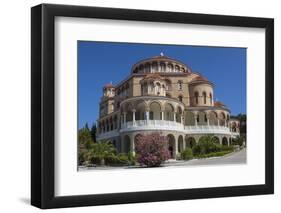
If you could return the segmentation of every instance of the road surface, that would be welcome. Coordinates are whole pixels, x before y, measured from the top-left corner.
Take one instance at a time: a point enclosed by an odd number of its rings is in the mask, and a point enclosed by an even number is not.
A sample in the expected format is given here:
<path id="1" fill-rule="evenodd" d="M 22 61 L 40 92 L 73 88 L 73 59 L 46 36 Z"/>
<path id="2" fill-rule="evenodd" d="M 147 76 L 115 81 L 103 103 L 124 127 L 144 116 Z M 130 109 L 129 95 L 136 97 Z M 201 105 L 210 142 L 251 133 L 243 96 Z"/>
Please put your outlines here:
<path id="1" fill-rule="evenodd" d="M 227 155 L 221 157 L 217 157 L 200 159 L 195 159 L 188 161 L 177 161 L 165 163 L 165 166 L 188 166 L 207 165 L 215 165 L 234 164 L 241 164 L 246 163 L 246 149 L 244 149 L 237 152 L 231 153 Z"/>

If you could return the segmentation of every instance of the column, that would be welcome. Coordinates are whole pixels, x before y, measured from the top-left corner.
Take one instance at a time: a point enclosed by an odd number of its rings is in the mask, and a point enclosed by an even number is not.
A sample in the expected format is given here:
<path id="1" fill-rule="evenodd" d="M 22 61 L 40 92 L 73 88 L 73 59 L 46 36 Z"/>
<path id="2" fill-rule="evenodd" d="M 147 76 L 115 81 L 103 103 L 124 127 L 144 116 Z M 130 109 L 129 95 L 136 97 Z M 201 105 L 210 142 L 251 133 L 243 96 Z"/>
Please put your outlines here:
<path id="1" fill-rule="evenodd" d="M 176 112 L 174 112 L 174 118 L 173 119 L 175 123 L 176 120 Z"/>
<path id="2" fill-rule="evenodd" d="M 146 119 L 147 122 L 149 119 L 149 111 L 145 111 Z"/>
<path id="3" fill-rule="evenodd" d="M 175 137 L 175 160 L 177 158 L 178 152 L 178 137 Z"/>
<path id="4" fill-rule="evenodd" d="M 133 125 L 135 122 L 135 114 L 136 110 L 134 108 L 132 111 L 133 114 L 132 115 L 133 119 L 132 117 L 133 121 Z"/>
<path id="5" fill-rule="evenodd" d="M 186 148 L 186 144 L 184 136 L 183 138 L 183 150 L 187 149 Z"/>
<path id="6" fill-rule="evenodd" d="M 127 112 L 123 112 L 123 124 L 127 123 L 126 122 L 126 116 Z"/>
<path id="7" fill-rule="evenodd" d="M 181 115 L 181 124 L 184 124 L 184 117 L 185 116 Z"/>
<path id="8" fill-rule="evenodd" d="M 164 111 L 161 111 L 161 120 L 164 120 Z"/>
<path id="9" fill-rule="evenodd" d="M 197 126 L 197 116 L 199 116 L 195 114 L 194 116 L 195 122 L 195 126 Z"/>
<path id="10" fill-rule="evenodd" d="M 210 124 L 209 119 L 209 115 L 208 114 L 206 116 L 207 120 L 207 124 L 209 127 Z"/>
<path id="11" fill-rule="evenodd" d="M 220 124 L 220 120 L 218 118 L 217 120 L 217 126 L 221 125 Z"/>
<path id="12" fill-rule="evenodd" d="M 131 137 L 131 138 L 130 142 L 131 140 L 130 148 L 130 153 L 131 151 L 134 157 L 135 155 L 135 148 L 134 137 Z"/>

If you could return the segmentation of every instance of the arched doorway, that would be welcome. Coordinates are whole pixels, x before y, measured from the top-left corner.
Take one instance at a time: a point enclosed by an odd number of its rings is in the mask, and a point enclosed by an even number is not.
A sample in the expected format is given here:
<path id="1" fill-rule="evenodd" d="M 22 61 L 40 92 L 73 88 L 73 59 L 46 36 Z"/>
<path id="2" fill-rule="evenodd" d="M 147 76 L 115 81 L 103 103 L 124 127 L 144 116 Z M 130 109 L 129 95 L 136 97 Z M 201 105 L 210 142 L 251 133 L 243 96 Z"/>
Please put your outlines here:
<path id="1" fill-rule="evenodd" d="M 178 138 L 178 152 L 182 152 L 184 150 L 183 137 L 181 134 Z"/>
<path id="2" fill-rule="evenodd" d="M 209 124 L 210 126 L 214 126 L 217 125 L 217 113 L 213 111 L 212 110 L 209 114 Z"/>
<path id="3" fill-rule="evenodd" d="M 123 152 L 126 153 L 130 152 L 130 138 L 127 134 L 126 136 L 124 136 L 123 148 Z"/>
<path id="4" fill-rule="evenodd" d="M 176 156 L 176 152 L 175 154 L 176 150 L 175 143 L 175 138 L 172 134 L 168 134 L 170 135 L 167 135 L 168 139 L 168 149 L 170 153 L 170 157 L 173 158 L 177 157 Z"/>
<path id="5" fill-rule="evenodd" d="M 199 125 L 206 125 L 207 123 L 206 117 L 206 113 L 202 111 L 201 110 L 198 114 L 198 119 L 199 117 L 198 124 Z"/>
<path id="6" fill-rule="evenodd" d="M 152 102 L 150 105 L 150 120 L 161 120 L 161 108 L 160 104 L 156 102 Z"/>
<path id="7" fill-rule="evenodd" d="M 168 103 L 168 104 L 165 105 L 165 107 L 164 120 L 173 121 L 174 119 L 173 115 L 174 113 L 174 109 L 172 105 Z"/>
<path id="8" fill-rule="evenodd" d="M 182 111 L 181 107 L 177 107 L 176 118 L 176 122 L 181 123 Z"/>
<path id="9" fill-rule="evenodd" d="M 213 137 L 213 142 L 217 144 L 220 144 L 220 139 L 216 136 Z"/>
<path id="10" fill-rule="evenodd" d="M 192 137 L 187 137 L 185 138 L 186 146 L 187 147 L 193 148 L 196 144 L 196 140 Z"/>
<path id="11" fill-rule="evenodd" d="M 145 112 L 146 104 L 145 106 L 144 102 L 140 102 L 135 105 L 137 105 L 135 115 L 135 120 L 145 120 Z"/>
<path id="12" fill-rule="evenodd" d="M 221 112 L 219 115 L 219 125 L 221 126 L 225 126 L 226 122 L 226 117 L 224 113 L 225 112 Z"/>
<path id="13" fill-rule="evenodd" d="M 227 146 L 228 146 L 228 141 L 226 137 L 223 137 L 222 141 L 222 145 Z"/>

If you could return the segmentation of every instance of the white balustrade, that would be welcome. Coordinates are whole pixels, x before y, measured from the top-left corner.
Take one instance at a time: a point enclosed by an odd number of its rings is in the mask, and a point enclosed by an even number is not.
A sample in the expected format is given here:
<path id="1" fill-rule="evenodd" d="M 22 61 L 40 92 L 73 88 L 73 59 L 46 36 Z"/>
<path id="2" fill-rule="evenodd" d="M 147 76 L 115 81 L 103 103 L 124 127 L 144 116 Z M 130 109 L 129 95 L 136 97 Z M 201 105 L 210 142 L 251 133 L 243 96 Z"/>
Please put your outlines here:
<path id="1" fill-rule="evenodd" d="M 180 123 L 174 121 L 160 120 L 136 120 L 134 123 L 133 121 L 127 122 L 121 125 L 121 131 L 127 131 L 146 130 L 167 130 L 184 131 L 184 125 Z"/>
<path id="2" fill-rule="evenodd" d="M 185 129 L 187 133 L 192 134 L 230 134 L 230 131 L 228 127 L 223 126 L 219 126 L 215 125 L 216 126 L 201 125 L 197 125 L 199 126 L 185 126 Z"/>
<path id="3" fill-rule="evenodd" d="M 136 120 L 135 122 L 131 121 L 121 124 L 121 129 L 119 130 L 114 130 L 107 132 L 98 134 L 97 137 L 98 140 L 114 137 L 119 136 L 119 133 L 126 132 L 134 131 L 149 130 L 160 130 L 158 131 L 164 130 L 179 131 L 185 134 L 230 134 L 233 136 L 237 136 L 240 134 L 236 132 L 230 132 L 229 128 L 228 127 L 215 125 L 214 126 L 206 125 L 188 126 L 184 126 L 183 124 L 173 121 L 161 120 Z"/>
<path id="4" fill-rule="evenodd" d="M 102 133 L 97 134 L 97 140 L 101 140 L 105 139 L 119 136 L 119 130 L 116 129 L 114 130 Z"/>

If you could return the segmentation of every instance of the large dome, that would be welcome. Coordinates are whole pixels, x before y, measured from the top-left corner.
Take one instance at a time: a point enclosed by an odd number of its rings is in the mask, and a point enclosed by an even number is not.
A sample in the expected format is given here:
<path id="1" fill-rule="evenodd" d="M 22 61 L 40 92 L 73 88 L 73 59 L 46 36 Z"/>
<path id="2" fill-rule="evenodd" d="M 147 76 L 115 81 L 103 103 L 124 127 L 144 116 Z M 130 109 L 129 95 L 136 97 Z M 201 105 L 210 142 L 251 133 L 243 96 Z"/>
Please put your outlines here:
<path id="1" fill-rule="evenodd" d="M 134 73 L 142 74 L 151 73 L 191 73 L 191 69 L 188 67 L 183 63 L 179 61 L 166 56 L 162 53 L 158 56 L 156 56 L 146 59 L 142 60 L 133 65 L 131 72 Z"/>

